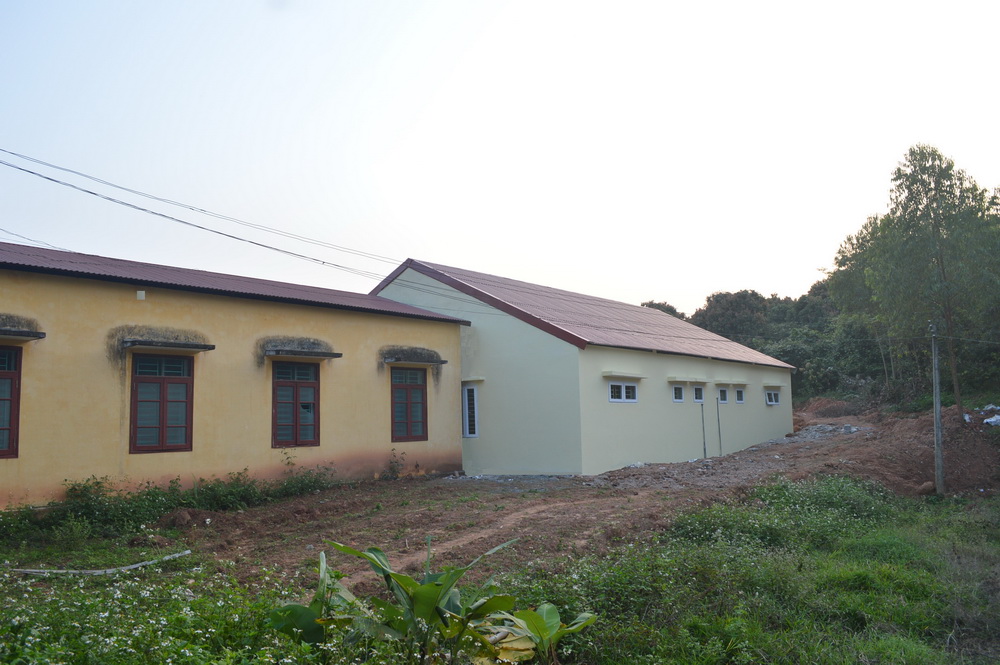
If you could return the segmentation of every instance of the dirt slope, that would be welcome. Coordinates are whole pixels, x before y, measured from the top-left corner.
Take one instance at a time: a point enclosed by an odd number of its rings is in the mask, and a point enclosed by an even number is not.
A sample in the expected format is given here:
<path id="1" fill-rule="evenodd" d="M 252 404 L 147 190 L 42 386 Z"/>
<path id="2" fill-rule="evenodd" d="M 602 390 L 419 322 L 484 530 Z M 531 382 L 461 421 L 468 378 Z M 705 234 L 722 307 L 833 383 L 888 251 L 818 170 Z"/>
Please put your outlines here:
<path id="1" fill-rule="evenodd" d="M 676 464 L 648 464 L 591 477 L 540 477 L 420 478 L 357 483 L 279 504 L 235 513 L 180 512 L 165 520 L 184 529 L 185 538 L 195 548 L 238 563 L 237 570 L 248 574 L 264 566 L 285 574 L 313 569 L 319 550 L 326 550 L 333 566 L 351 575 L 350 587 L 365 592 L 373 577 L 355 560 L 331 551 L 326 542 L 332 540 L 358 547 L 378 546 L 385 550 L 398 570 L 419 570 L 426 557 L 426 536 L 431 536 L 435 563 L 464 563 L 501 542 L 518 537 L 518 543 L 486 561 L 484 569 L 526 565 L 554 554 L 600 552 L 617 542 L 640 540 L 663 529 L 677 511 L 729 499 L 777 473 L 796 480 L 819 474 L 846 474 L 876 480 L 904 496 L 933 492 L 933 420 L 929 415 L 912 418 L 877 416 L 859 417 L 818 415 L 843 413 L 843 404 L 814 402 L 796 416 L 796 434 L 726 456 Z M 946 487 L 948 494 L 985 495 L 1000 490 L 1000 449 L 979 416 L 967 425 L 953 408 L 944 414 Z"/>

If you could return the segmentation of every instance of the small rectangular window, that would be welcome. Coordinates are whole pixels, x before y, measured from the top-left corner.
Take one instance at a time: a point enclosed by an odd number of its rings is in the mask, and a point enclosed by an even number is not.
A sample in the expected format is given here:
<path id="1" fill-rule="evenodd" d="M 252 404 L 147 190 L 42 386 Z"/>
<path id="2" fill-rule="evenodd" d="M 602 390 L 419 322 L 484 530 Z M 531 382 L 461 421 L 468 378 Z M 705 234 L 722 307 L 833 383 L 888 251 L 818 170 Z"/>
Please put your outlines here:
<path id="1" fill-rule="evenodd" d="M 701 386 L 693 386 L 693 401 L 696 403 L 704 403 L 704 388 Z"/>
<path id="2" fill-rule="evenodd" d="M 192 449 L 193 391 L 192 359 L 185 356 L 146 356 L 134 355 L 133 361 L 131 404 L 130 452 L 136 453 L 172 451 L 188 451 Z"/>
<path id="3" fill-rule="evenodd" d="M 738 405 L 744 403 L 744 389 L 735 389 L 735 401 Z"/>
<path id="4" fill-rule="evenodd" d="M 780 402 L 780 396 L 779 391 L 775 390 L 766 391 L 766 401 L 767 405 L 778 405 Z"/>
<path id="5" fill-rule="evenodd" d="M 479 434 L 478 427 L 478 412 L 477 389 L 475 385 L 463 384 L 462 394 L 463 398 L 463 438 L 478 438 Z"/>
<path id="6" fill-rule="evenodd" d="M 683 386 L 672 386 L 673 401 L 679 403 L 684 402 L 684 390 Z"/>
<path id="7" fill-rule="evenodd" d="M 272 447 L 311 446 L 320 446 L 319 391 L 319 364 L 307 363 L 275 362 L 272 366 L 273 382 L 272 419 Z"/>
<path id="8" fill-rule="evenodd" d="M 17 458 L 18 452 L 19 399 L 20 393 L 20 361 L 21 349 L 14 347 L 0 348 L 0 458 Z"/>
<path id="9" fill-rule="evenodd" d="M 614 382 L 609 384 L 609 402 L 637 402 L 637 385 L 630 383 L 618 383 Z"/>
<path id="10" fill-rule="evenodd" d="M 428 441 L 427 411 L 426 370 L 422 368 L 391 368 L 391 438 L 393 442 L 412 441 Z"/>
<path id="11" fill-rule="evenodd" d="M 724 404 L 728 403 L 728 389 L 724 388 L 720 388 L 718 392 L 719 403 Z"/>

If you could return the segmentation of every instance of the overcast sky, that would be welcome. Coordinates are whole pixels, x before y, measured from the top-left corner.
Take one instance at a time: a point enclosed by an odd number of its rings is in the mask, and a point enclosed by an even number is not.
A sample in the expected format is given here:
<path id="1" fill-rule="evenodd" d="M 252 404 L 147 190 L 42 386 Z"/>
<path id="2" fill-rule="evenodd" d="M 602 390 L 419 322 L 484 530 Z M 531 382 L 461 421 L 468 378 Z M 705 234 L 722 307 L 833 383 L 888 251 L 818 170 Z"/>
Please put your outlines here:
<path id="1" fill-rule="evenodd" d="M 983 187 L 1000 186 L 998 2 L 655 2 L 227 0 L 109 1 L 0 0 L 0 148 L 91 175 L 115 184 L 377 257 L 373 258 L 267 233 L 145 198 L 0 152 L 2 161 L 198 224 L 346 268 L 319 265 L 140 212 L 0 164 L 0 241 L 51 245 L 74 251 L 367 292 L 400 261 L 411 257 L 634 303 L 655 298 L 691 314 L 713 292 L 747 289 L 797 298 L 828 269 L 841 241 L 887 207 L 891 173 L 913 143 L 929 143 L 951 157 Z"/>

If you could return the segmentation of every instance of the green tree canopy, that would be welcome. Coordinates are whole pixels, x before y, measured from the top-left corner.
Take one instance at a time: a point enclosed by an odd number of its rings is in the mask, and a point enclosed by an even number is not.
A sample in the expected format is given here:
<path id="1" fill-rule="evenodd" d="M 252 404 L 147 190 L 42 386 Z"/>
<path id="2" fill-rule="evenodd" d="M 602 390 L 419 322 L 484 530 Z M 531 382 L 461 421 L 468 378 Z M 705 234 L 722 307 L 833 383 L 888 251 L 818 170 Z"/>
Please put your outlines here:
<path id="1" fill-rule="evenodd" d="M 910 149 L 893 174 L 888 214 L 871 217 L 857 234 L 844 241 L 836 257 L 836 271 L 831 275 L 830 289 L 836 303 L 844 313 L 868 318 L 874 331 L 884 331 L 887 338 L 894 339 L 894 355 L 901 357 L 914 351 L 905 341 L 925 337 L 929 321 L 939 324 L 946 341 L 955 397 L 961 404 L 957 339 L 984 330 L 984 313 L 995 310 L 1000 286 L 1000 229 L 997 212 L 997 199 L 933 147 L 918 144 Z"/>

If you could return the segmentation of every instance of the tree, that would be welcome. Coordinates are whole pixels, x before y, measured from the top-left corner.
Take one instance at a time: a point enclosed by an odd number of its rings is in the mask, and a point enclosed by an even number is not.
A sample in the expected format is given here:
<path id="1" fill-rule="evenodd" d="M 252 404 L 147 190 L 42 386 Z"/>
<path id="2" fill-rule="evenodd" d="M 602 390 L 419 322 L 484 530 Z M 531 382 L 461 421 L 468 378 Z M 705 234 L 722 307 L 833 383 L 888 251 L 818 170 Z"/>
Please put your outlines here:
<path id="1" fill-rule="evenodd" d="M 641 303 L 641 306 L 659 310 L 682 320 L 687 320 L 686 314 L 677 310 L 675 307 L 665 302 L 658 302 L 652 300 Z"/>
<path id="2" fill-rule="evenodd" d="M 870 218 L 858 234 L 847 239 L 837 254 L 837 270 L 830 278 L 831 293 L 844 311 L 869 315 L 877 331 L 880 326 L 890 338 L 909 340 L 926 336 L 928 321 L 943 322 L 955 401 L 961 406 L 957 340 L 961 333 L 983 328 L 983 314 L 992 308 L 1000 281 L 1000 227 L 997 223 L 997 200 L 932 146 L 919 145 L 912 147 L 893 173 L 889 213 Z"/>
<path id="3" fill-rule="evenodd" d="M 767 326 L 767 300 L 758 292 L 751 290 L 742 290 L 736 293 L 724 292 L 714 293 L 707 298 L 705 306 L 697 310 L 689 319 L 693 324 L 743 344 L 748 344 L 756 337 L 764 336 Z"/>

